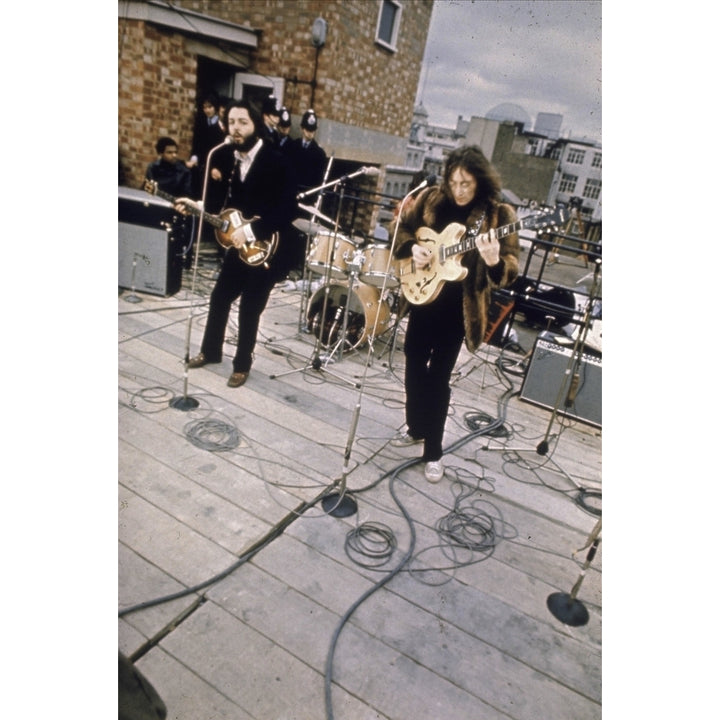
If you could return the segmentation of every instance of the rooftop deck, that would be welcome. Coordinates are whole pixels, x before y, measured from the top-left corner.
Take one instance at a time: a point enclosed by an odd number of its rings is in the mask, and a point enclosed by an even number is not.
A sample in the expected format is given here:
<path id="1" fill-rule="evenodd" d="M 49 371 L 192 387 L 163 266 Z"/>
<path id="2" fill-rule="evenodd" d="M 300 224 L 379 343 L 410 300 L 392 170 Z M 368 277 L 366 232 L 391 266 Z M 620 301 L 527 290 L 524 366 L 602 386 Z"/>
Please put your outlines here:
<path id="1" fill-rule="evenodd" d="M 184 356 L 198 351 L 215 267 L 213 254 L 203 249 L 196 273 L 185 271 L 179 292 L 166 297 L 121 290 L 118 299 L 119 474 L 119 648 L 153 684 L 174 720 L 445 720 L 599 720 L 601 716 L 601 592 L 602 544 L 588 547 L 601 517 L 601 428 L 518 397 L 538 329 L 515 317 L 516 344 L 504 349 L 488 344 L 473 356 L 463 349 L 453 377 L 453 393 L 445 437 L 446 478 L 434 486 L 425 481 L 416 448 L 396 449 L 388 441 L 403 424 L 403 321 L 397 321 L 392 295 L 385 299 L 389 328 L 373 340 L 339 356 L 304 329 L 311 294 L 292 283 L 276 286 L 263 317 L 254 366 L 245 386 L 234 390 L 225 385 L 231 371 L 233 316 L 223 363 L 184 373 Z M 592 270 L 571 253 L 543 268 L 544 280 L 568 287 L 587 286 Z M 547 605 L 571 595 L 569 610 L 588 613 L 585 622 L 558 618 Z M 537 277 L 539 259 L 532 260 L 530 277 Z"/>

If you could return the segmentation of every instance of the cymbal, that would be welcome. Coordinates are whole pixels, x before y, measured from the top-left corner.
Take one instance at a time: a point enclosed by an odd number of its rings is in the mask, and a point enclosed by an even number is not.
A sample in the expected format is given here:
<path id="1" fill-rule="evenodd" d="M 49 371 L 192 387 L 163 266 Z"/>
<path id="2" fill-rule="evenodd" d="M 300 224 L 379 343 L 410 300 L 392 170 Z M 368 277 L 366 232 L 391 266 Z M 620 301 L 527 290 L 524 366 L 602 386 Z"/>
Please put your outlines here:
<path id="1" fill-rule="evenodd" d="M 321 213 L 315 208 L 298 203 L 298 208 L 314 216 L 321 219 L 327 223 L 331 226 L 335 225 L 334 224 L 334 220 L 326 216 Z"/>
<path id="2" fill-rule="evenodd" d="M 308 235 L 313 235 L 319 232 L 329 232 L 330 228 L 318 222 L 312 222 L 309 220 L 302 218 L 298 218 L 292 222 L 293 226 L 300 231 Z"/>

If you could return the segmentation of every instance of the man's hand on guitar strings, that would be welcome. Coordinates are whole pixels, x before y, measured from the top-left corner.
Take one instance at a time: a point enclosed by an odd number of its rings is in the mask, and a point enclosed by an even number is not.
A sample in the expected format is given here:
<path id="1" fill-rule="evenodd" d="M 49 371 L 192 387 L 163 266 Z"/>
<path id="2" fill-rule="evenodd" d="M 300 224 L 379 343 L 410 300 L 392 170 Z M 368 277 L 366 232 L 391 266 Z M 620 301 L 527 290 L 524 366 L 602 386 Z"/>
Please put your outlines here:
<path id="1" fill-rule="evenodd" d="M 235 229 L 231 234 L 230 239 L 234 247 L 239 249 L 243 247 L 247 242 L 247 237 L 244 230 L 244 226 L 240 226 Z"/>
<path id="2" fill-rule="evenodd" d="M 432 254 L 429 250 L 418 243 L 415 243 L 412 247 L 412 255 L 416 268 L 422 269 L 429 266 L 432 260 Z"/>

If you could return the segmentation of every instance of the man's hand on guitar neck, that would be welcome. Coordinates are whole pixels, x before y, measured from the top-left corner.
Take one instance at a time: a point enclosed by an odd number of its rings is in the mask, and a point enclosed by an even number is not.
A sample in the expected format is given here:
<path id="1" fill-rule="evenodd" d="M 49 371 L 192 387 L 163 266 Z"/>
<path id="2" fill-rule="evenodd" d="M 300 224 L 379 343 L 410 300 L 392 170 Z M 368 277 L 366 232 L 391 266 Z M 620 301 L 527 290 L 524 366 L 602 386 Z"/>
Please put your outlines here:
<path id="1" fill-rule="evenodd" d="M 500 245 L 495 230 L 491 229 L 487 233 L 478 235 L 475 240 L 475 244 L 479 251 L 481 256 L 488 267 L 492 267 L 498 263 L 500 259 Z"/>
<path id="2" fill-rule="evenodd" d="M 183 197 L 175 199 L 174 210 L 184 215 L 190 214 L 190 210 L 187 208 L 194 208 L 198 213 L 201 209 L 202 205 L 199 201 L 195 201 L 189 198 Z"/>

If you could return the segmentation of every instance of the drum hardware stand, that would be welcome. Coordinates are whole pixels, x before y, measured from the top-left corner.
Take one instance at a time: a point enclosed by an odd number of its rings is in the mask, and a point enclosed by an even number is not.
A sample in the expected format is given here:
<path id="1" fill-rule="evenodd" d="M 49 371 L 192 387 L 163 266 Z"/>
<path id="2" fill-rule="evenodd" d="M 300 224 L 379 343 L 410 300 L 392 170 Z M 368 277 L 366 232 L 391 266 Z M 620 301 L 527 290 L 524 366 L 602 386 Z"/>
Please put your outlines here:
<path id="1" fill-rule="evenodd" d="M 193 268 L 191 286 L 191 302 L 188 316 L 184 362 L 183 395 L 177 396 L 170 401 L 169 406 L 177 410 L 185 411 L 197 408 L 199 404 L 198 400 L 187 395 L 189 373 L 188 368 L 190 349 L 191 328 L 195 303 L 195 291 L 200 247 L 205 211 L 205 202 L 210 165 L 210 158 L 217 150 L 229 143 L 230 139 L 228 136 L 223 142 L 210 150 L 207 157 L 200 210 L 197 226 L 197 232 L 194 251 Z"/>
<path id="2" fill-rule="evenodd" d="M 313 272 L 308 268 L 307 259 L 309 255 L 313 233 L 306 233 L 305 261 L 303 264 L 302 289 L 298 322 L 298 333 L 302 334 L 308 331 L 307 325 L 305 319 L 311 293 L 312 278 Z M 306 211 L 311 213 L 310 224 L 310 230 L 312 230 L 312 225 L 315 221 L 316 215 L 325 218 L 320 212 L 320 207 L 323 197 L 321 187 L 312 189 L 297 196 L 297 200 L 301 200 L 306 196 L 319 191 L 318 197 L 313 207 L 307 207 L 298 203 L 298 207 Z M 325 171 L 323 179 L 323 184 L 327 183 L 328 178 L 334 158 L 334 153 L 329 159 Z"/>
<path id="3" fill-rule="evenodd" d="M 149 258 L 145 255 L 138 252 L 134 252 L 133 257 L 131 284 L 131 294 L 123 298 L 126 302 L 135 303 L 142 302 L 142 299 L 136 294 L 135 279 L 137 260 L 139 256 L 147 265 L 151 264 Z"/>
<path id="4" fill-rule="evenodd" d="M 589 548 L 587 556 L 580 573 L 570 593 L 553 593 L 548 596 L 546 603 L 549 610 L 553 616 L 565 624 L 571 626 L 581 626 L 587 624 L 589 617 L 588 611 L 582 602 L 575 598 L 584 578 L 586 571 L 594 558 L 600 541 L 601 519 L 599 519 L 589 536 L 585 546 L 574 553 L 573 556 L 582 550 Z"/>
<path id="5" fill-rule="evenodd" d="M 327 370 L 326 366 L 332 359 L 332 353 L 323 359 L 319 353 L 326 321 L 330 285 L 331 271 L 333 267 L 339 224 L 339 220 L 344 194 L 344 184 L 346 179 L 352 176 L 345 176 L 337 180 L 315 189 L 296 196 L 300 199 L 306 195 L 329 186 L 340 185 L 340 193 L 332 237 L 331 252 L 324 272 L 324 294 L 320 324 L 311 360 L 303 367 L 291 370 L 284 373 L 269 375 L 270 379 L 275 379 L 299 372 L 303 372 L 310 369 L 319 372 L 325 372 L 355 387 L 359 387 L 357 383 Z M 362 174 L 366 169 L 362 169 L 355 174 Z M 345 336 L 343 332 L 342 343 L 345 343 Z M 348 305 L 350 297 L 348 292 Z"/>

